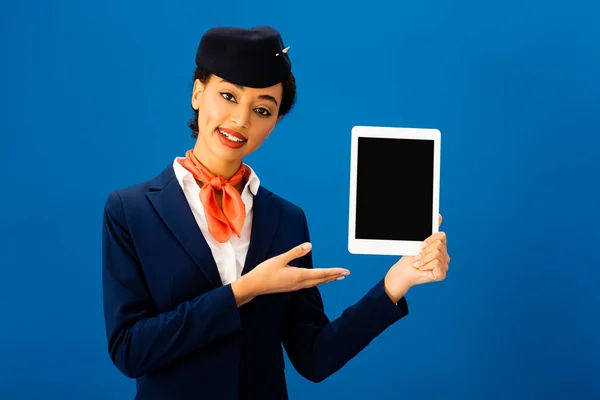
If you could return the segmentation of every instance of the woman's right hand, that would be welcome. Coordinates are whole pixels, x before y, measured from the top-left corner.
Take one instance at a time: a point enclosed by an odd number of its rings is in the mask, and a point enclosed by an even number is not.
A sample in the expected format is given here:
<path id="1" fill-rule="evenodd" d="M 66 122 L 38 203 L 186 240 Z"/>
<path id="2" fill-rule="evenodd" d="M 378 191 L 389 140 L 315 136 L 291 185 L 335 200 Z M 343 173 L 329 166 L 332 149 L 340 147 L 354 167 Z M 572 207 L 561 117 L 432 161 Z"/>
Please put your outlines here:
<path id="1" fill-rule="evenodd" d="M 342 279 L 350 273 L 346 268 L 335 268 L 312 269 L 289 266 L 290 262 L 307 254 L 312 248 L 311 243 L 303 243 L 287 252 L 263 261 L 248 273 L 232 283 L 232 287 L 238 306 L 246 303 L 255 297 L 264 294 L 295 291 Z"/>

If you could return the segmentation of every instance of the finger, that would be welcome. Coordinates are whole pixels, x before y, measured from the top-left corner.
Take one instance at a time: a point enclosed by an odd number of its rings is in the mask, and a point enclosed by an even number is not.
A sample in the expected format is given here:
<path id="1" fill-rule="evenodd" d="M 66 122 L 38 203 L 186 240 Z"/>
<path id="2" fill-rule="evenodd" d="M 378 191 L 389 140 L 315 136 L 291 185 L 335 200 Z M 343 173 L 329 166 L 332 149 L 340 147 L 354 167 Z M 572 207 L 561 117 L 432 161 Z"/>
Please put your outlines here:
<path id="1" fill-rule="evenodd" d="M 440 251 L 443 255 L 446 251 L 446 246 L 442 239 L 437 239 L 431 243 L 420 251 L 419 253 L 415 255 L 414 259 L 415 263 L 419 261 L 422 266 L 426 257 L 431 253 L 435 251 Z M 442 259 L 446 259 L 445 255 Z M 412 265 L 417 267 L 420 265 Z"/>
<path id="2" fill-rule="evenodd" d="M 335 280 L 341 276 L 347 276 L 351 273 L 349 270 L 342 268 L 315 268 L 313 269 L 303 269 L 301 272 L 301 281 L 303 282 L 325 280 L 331 279 Z"/>
<path id="3" fill-rule="evenodd" d="M 430 270 L 436 266 L 430 265 L 432 261 L 438 260 L 443 265 L 448 265 L 450 261 L 450 258 L 447 252 L 447 248 L 439 241 L 436 241 L 429 247 L 420 253 L 415 256 L 415 260 L 412 267 L 418 268 L 422 270 Z"/>
<path id="4" fill-rule="evenodd" d="M 427 254 L 426 254 L 424 258 L 414 263 L 412 266 L 421 270 L 431 270 L 441 265 L 446 264 L 445 257 L 442 252 L 438 250 L 435 250 Z"/>
<path id="5" fill-rule="evenodd" d="M 450 257 L 448 252 L 447 243 L 443 242 L 442 244 L 437 247 L 443 254 L 443 261 L 444 259 L 447 264 L 450 262 Z"/>
<path id="6" fill-rule="evenodd" d="M 443 215 L 439 214 L 439 222 L 438 227 L 441 226 L 442 222 L 442 216 Z"/>
<path id="7" fill-rule="evenodd" d="M 303 282 L 302 285 L 303 288 L 307 288 L 316 286 L 344 279 L 346 277 L 342 275 L 343 276 L 335 276 L 325 279 L 313 279 L 306 281 Z"/>
<path id="8" fill-rule="evenodd" d="M 420 247 L 421 247 L 421 251 L 429 246 L 437 240 L 439 240 L 443 242 L 441 243 L 447 244 L 447 238 L 445 232 L 440 231 L 433 234 L 431 236 L 424 240 Z"/>
<path id="9" fill-rule="evenodd" d="M 447 267 L 441 266 L 440 266 L 430 271 L 432 277 L 434 281 L 441 281 L 445 279 L 446 277 Z"/>
<path id="10" fill-rule="evenodd" d="M 307 254 L 312 248 L 312 244 L 308 242 L 305 242 L 278 256 L 283 263 L 287 264 L 294 260 L 303 256 Z"/>

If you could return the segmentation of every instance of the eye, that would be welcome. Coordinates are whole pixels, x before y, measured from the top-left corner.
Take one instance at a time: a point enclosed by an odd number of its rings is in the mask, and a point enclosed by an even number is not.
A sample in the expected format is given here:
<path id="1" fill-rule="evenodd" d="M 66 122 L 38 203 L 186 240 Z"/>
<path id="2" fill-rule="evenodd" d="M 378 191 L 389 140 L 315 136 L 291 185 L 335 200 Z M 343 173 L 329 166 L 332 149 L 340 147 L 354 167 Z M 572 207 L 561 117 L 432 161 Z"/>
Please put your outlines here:
<path id="1" fill-rule="evenodd" d="M 229 101 L 236 102 L 236 101 L 234 97 L 231 93 L 225 92 L 220 92 L 220 95 L 224 98 Z"/>
<path id="2" fill-rule="evenodd" d="M 254 110 L 259 114 L 266 117 L 270 116 L 271 114 L 267 109 L 263 108 L 258 108 Z"/>

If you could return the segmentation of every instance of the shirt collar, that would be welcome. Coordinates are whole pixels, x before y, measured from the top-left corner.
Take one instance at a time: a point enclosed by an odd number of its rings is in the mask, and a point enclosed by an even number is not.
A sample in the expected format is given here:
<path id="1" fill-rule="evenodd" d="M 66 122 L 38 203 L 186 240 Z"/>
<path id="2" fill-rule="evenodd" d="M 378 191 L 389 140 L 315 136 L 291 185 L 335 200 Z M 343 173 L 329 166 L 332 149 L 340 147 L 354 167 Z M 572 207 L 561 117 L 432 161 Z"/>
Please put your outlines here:
<path id="1" fill-rule="evenodd" d="M 244 164 L 248 172 L 247 173 L 248 178 L 247 179 L 246 188 L 248 188 L 255 197 L 257 193 L 260 186 L 260 180 L 253 169 L 248 165 Z"/>
<path id="2" fill-rule="evenodd" d="M 173 163 L 173 166 L 176 177 L 180 185 L 183 187 L 187 184 L 191 183 L 196 184 L 195 180 L 190 172 L 185 169 L 177 160 L 180 157 L 176 157 Z M 260 186 L 260 179 L 252 168 L 248 165 L 244 164 L 246 168 L 246 183 L 243 191 L 249 190 L 255 197 Z"/>

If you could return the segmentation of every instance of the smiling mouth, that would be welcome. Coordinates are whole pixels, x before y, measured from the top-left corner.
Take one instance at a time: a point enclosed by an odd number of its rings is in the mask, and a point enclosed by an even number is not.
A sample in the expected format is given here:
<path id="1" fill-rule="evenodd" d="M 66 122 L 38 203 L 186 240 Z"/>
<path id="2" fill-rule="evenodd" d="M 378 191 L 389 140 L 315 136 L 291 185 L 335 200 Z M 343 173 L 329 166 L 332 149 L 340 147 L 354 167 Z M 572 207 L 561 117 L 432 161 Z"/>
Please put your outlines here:
<path id="1" fill-rule="evenodd" d="M 223 136 L 228 140 L 232 142 L 238 143 L 242 143 L 247 142 L 247 139 L 243 138 L 241 134 L 237 134 L 237 135 L 231 132 L 227 132 L 221 129 L 218 129 L 219 133 Z"/>

